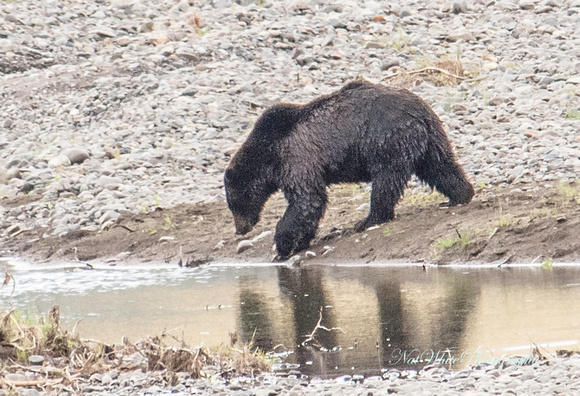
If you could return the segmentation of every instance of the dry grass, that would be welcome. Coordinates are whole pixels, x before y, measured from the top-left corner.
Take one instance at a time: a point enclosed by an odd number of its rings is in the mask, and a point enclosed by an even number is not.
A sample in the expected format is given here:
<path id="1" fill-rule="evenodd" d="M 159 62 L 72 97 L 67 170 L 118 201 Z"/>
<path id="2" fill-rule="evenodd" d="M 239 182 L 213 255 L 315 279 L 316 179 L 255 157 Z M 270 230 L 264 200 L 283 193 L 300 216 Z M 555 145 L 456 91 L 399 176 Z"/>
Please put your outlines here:
<path id="1" fill-rule="evenodd" d="M 464 81 L 475 81 L 479 78 L 471 79 L 466 74 L 460 59 L 442 59 L 436 61 L 429 65 L 419 69 L 407 71 L 393 68 L 395 73 L 384 77 L 381 81 L 393 86 L 408 88 L 419 85 L 425 81 L 437 86 L 454 86 Z"/>
<path id="2" fill-rule="evenodd" d="M 134 344 L 125 339 L 122 344 L 109 345 L 93 340 L 84 340 L 77 334 L 63 330 L 60 325 L 60 307 L 54 306 L 46 317 L 41 317 L 33 324 L 26 321 L 14 310 L 0 314 L 0 387 L 5 385 L 12 388 L 20 386 L 49 386 L 58 383 L 73 384 L 78 377 L 88 377 L 94 373 L 115 370 L 120 372 L 140 369 L 144 371 L 160 371 L 168 384 L 175 385 L 178 379 L 177 372 L 187 372 L 194 378 L 205 377 L 204 366 L 210 365 L 218 370 L 220 376 L 230 376 L 234 374 L 252 374 L 269 370 L 271 361 L 264 353 L 250 345 L 241 345 L 234 336 L 231 345 L 211 349 L 204 347 L 191 347 L 168 332 Z M 6 379 L 2 380 L 3 374 L 23 370 L 42 374 L 43 379 L 39 381 L 14 382 Z M 30 355 L 40 355 L 44 357 L 43 366 L 29 366 Z M 144 364 L 134 363 L 135 360 Z"/>

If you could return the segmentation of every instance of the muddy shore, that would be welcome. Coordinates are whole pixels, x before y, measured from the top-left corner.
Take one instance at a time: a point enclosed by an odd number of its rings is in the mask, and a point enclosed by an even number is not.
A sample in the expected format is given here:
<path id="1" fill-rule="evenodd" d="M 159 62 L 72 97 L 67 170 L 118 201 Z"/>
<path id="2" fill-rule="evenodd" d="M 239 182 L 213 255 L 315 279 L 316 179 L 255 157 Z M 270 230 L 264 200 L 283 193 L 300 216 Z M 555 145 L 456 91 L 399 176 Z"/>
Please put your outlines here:
<path id="1" fill-rule="evenodd" d="M 580 262 L 580 187 L 575 182 L 555 185 L 528 185 L 480 189 L 471 203 L 461 207 L 441 207 L 445 197 L 427 190 L 409 191 L 398 207 L 395 221 L 356 234 L 351 228 L 368 210 L 368 190 L 367 186 L 347 185 L 333 187 L 330 192 L 330 201 L 316 237 L 308 251 L 300 253 L 300 263 L 305 264 L 408 262 L 423 262 L 427 264 L 442 264 L 456 262 L 487 263 Z M 75 231 L 62 236 L 47 236 L 44 229 L 16 229 L 2 239 L 10 253 L 41 262 L 58 260 L 88 262 L 162 262 L 192 266 L 216 262 L 271 262 L 273 258 L 273 231 L 287 204 L 279 193 L 267 203 L 260 221 L 251 233 L 243 237 L 235 234 L 232 217 L 225 202 L 183 204 L 168 208 L 159 207 L 149 212 L 124 215 L 114 225 L 99 231 Z M 25 204 L 34 197 L 30 195 L 11 200 L 3 200 L 2 205 L 12 207 Z"/>

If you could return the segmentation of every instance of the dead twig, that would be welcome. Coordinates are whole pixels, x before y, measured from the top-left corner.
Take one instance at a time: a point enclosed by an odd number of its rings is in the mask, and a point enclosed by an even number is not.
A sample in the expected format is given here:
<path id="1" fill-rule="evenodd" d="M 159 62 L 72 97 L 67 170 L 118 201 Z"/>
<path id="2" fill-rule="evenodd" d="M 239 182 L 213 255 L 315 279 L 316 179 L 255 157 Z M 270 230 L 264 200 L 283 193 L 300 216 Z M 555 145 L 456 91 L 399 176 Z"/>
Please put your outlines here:
<path id="1" fill-rule="evenodd" d="M 1 287 L 7 286 L 11 281 L 13 285 L 11 293 L 9 299 L 9 304 L 11 308 L 13 308 L 13 304 L 12 302 L 13 296 L 15 292 L 16 282 L 14 277 L 8 272 L 6 268 L 5 269 L 5 278 L 3 282 Z"/>
<path id="2" fill-rule="evenodd" d="M 320 344 L 314 337 L 317 330 L 324 330 L 328 332 L 330 332 L 338 330 L 342 332 L 343 333 L 345 333 L 342 329 L 338 327 L 328 328 L 324 326 L 321 325 L 323 307 L 320 307 L 319 314 L 319 318 L 317 323 L 315 327 L 311 333 L 306 336 L 307 338 L 301 344 L 305 347 L 307 342 L 313 341 L 319 346 L 321 345 Z"/>
<path id="3" fill-rule="evenodd" d="M 460 76 L 443 69 L 435 67 L 430 66 L 421 69 L 409 71 L 403 71 L 392 74 L 384 77 L 380 80 L 381 82 L 407 75 L 411 75 L 432 72 L 437 72 L 448 76 L 453 78 L 467 82 L 472 82 L 482 80 L 488 77 L 486 76 L 480 76 L 475 78 L 471 78 Z"/>
<path id="4" fill-rule="evenodd" d="M 117 224 L 113 227 L 116 227 L 123 228 L 132 233 L 136 231 L 135 230 L 130 228 L 130 227 L 127 226 L 122 224 Z"/>
<path id="5" fill-rule="evenodd" d="M 56 379 L 45 379 L 41 380 L 21 381 L 13 381 L 6 379 L 3 380 L 3 382 L 0 382 L 0 385 L 6 385 L 12 387 L 21 387 L 25 386 L 27 387 L 36 386 L 40 387 L 43 386 L 59 384 L 63 381 L 63 378 L 58 378 Z"/>

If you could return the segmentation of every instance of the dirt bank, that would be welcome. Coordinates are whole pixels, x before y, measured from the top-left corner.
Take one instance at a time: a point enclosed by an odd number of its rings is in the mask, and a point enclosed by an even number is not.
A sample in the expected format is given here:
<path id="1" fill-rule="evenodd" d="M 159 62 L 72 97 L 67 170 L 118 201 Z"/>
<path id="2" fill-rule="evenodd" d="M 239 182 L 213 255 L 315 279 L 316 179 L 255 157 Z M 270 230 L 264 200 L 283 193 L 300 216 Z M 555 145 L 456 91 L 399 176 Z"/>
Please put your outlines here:
<path id="1" fill-rule="evenodd" d="M 559 262 L 580 262 L 580 184 L 564 184 L 492 188 L 480 187 L 472 203 L 463 207 L 441 208 L 443 196 L 426 192 L 408 192 L 398 207 L 396 220 L 364 233 L 353 233 L 352 228 L 367 212 L 368 193 L 364 186 L 346 185 L 331 188 L 328 208 L 310 250 L 316 254 L 303 262 L 312 264 L 357 263 L 378 263 L 386 261 L 422 262 L 443 264 L 453 262 L 542 262 L 552 259 Z M 236 252 L 239 242 L 256 237 L 266 231 L 273 231 L 287 204 L 279 194 L 270 199 L 256 228 L 244 237 L 235 235 L 232 218 L 224 202 L 158 208 L 151 212 L 124 216 L 111 228 L 97 232 L 79 230 L 62 237 L 41 237 L 47 229 L 13 230 L 3 237 L 5 246 L 15 255 L 40 261 L 55 260 L 75 261 L 148 262 L 186 263 L 191 266 L 213 261 L 270 262 L 274 257 L 272 233 L 254 242 L 253 246 L 240 253 Z M 35 196 L 24 196 L 1 201 L 0 205 L 10 208 L 29 203 Z"/>

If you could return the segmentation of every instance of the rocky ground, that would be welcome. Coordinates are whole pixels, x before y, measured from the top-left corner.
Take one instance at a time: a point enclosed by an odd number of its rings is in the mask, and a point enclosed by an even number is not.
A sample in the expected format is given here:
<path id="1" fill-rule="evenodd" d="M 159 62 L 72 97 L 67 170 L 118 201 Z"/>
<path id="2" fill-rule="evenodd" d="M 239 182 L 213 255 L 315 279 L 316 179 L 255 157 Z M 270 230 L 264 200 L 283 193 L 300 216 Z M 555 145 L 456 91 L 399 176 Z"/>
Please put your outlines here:
<path id="1" fill-rule="evenodd" d="M 94 375 L 71 386 L 66 386 L 42 380 L 40 376 L 18 374 L 7 374 L 5 381 L 7 385 L 26 381 L 42 383 L 41 393 L 35 389 L 21 390 L 18 394 L 32 396 L 43 394 L 56 395 L 87 394 L 100 395 L 151 395 L 162 394 L 185 395 L 226 395 L 249 396 L 288 395 L 384 395 L 388 394 L 407 395 L 461 395 L 480 396 L 492 394 L 501 395 L 574 395 L 580 393 L 580 356 L 554 358 L 549 361 L 541 361 L 533 365 L 519 365 L 513 362 L 508 366 L 493 365 L 485 363 L 468 369 L 451 371 L 439 364 L 428 366 L 421 370 L 387 370 L 383 375 L 365 378 L 358 375 L 347 375 L 331 380 L 301 378 L 299 373 L 287 372 L 284 376 L 264 375 L 238 377 L 228 380 L 213 378 L 194 380 L 186 373 L 178 373 L 176 385 L 169 385 L 159 372 L 144 373 L 138 372 L 121 373 L 114 371 Z M 0 389 L 0 395 L 10 394 Z"/>
<path id="2" fill-rule="evenodd" d="M 465 261 L 579 261 L 580 189 L 575 182 L 580 168 L 580 0 L 411 1 L 400 4 L 371 1 L 272 1 L 74 0 L 0 1 L 0 241 L 5 252 L 41 259 L 69 259 L 158 260 L 193 265 L 212 260 L 271 260 L 271 232 L 284 207 L 280 196 L 270 201 L 261 223 L 247 242 L 235 237 L 223 193 L 222 172 L 260 113 L 268 106 L 280 101 L 304 102 L 333 91 L 360 76 L 372 81 L 408 87 L 427 101 L 444 122 L 459 159 L 478 191 L 474 203 L 460 208 L 438 210 L 441 199 L 413 183 L 394 223 L 358 235 L 349 230 L 365 214 L 368 187 L 352 186 L 333 188 L 329 209 L 308 257 L 312 262 L 403 260 L 432 262 Z M 578 381 L 578 373 L 569 375 L 562 387 Z"/>

